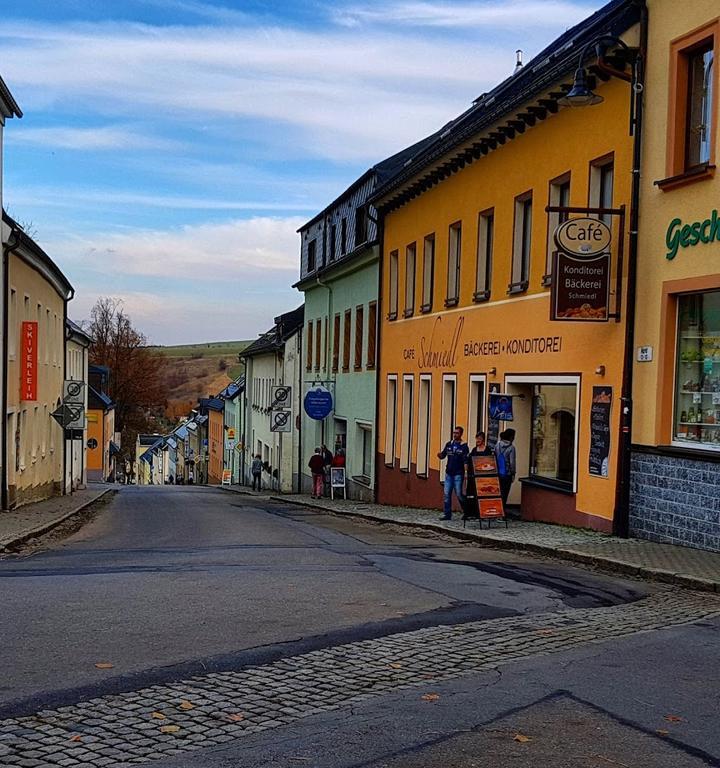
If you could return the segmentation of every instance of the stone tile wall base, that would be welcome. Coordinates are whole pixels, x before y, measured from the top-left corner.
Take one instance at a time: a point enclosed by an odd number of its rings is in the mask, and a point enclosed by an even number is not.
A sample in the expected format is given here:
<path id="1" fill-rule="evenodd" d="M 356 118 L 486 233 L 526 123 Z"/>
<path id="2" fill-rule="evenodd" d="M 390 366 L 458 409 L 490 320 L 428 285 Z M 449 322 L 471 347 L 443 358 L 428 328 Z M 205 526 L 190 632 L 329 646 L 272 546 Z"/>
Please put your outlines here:
<path id="1" fill-rule="evenodd" d="M 634 452 L 631 464 L 631 489 L 630 522 L 631 535 L 650 540 L 720 552 L 720 464 L 701 460 Z"/>

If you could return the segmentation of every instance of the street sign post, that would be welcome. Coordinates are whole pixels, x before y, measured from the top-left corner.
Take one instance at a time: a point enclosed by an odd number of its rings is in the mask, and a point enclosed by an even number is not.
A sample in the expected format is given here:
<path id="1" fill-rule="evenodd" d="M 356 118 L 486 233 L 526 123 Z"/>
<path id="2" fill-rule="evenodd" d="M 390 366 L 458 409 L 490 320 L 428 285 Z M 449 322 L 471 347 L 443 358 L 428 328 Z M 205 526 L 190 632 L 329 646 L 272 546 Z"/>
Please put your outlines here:
<path id="1" fill-rule="evenodd" d="M 271 409 L 289 409 L 291 405 L 292 390 L 291 386 L 283 385 L 273 386 L 272 393 Z"/>
<path id="2" fill-rule="evenodd" d="M 69 403 L 84 404 L 85 388 L 85 381 L 65 380 L 63 384 L 63 403 Z"/>
<path id="3" fill-rule="evenodd" d="M 69 403 L 63 403 L 50 415 L 65 429 L 83 429 L 85 426 L 85 409 L 83 404 Z"/>
<path id="4" fill-rule="evenodd" d="M 276 432 L 287 433 L 292 431 L 292 412 L 289 410 L 282 410 L 278 409 L 271 411 L 270 422 L 270 432 Z"/>

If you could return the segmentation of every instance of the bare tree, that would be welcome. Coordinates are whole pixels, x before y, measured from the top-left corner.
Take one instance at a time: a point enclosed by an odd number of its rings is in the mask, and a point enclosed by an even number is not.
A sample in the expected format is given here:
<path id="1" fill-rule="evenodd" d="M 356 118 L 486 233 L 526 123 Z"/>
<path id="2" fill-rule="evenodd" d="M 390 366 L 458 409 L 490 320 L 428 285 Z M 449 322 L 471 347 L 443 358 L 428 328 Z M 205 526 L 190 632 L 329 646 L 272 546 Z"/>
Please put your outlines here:
<path id="1" fill-rule="evenodd" d="M 132 457 L 137 433 L 143 431 L 150 431 L 157 426 L 157 418 L 165 403 L 165 390 L 163 377 L 164 359 L 148 347 L 146 338 L 143 333 L 133 327 L 130 317 L 126 314 L 121 300 L 102 296 L 93 306 L 90 320 L 86 328 L 93 340 L 90 352 L 90 363 L 110 368 L 108 393 L 115 402 L 115 414 L 116 430 L 122 432 L 123 452 Z"/>

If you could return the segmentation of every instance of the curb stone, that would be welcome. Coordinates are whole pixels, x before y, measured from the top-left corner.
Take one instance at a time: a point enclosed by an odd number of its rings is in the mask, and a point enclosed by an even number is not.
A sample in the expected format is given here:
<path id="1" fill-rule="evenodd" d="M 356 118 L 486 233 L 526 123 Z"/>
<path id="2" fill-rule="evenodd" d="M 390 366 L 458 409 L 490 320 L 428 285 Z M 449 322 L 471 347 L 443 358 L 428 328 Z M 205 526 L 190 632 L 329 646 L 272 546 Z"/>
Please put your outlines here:
<path id="1" fill-rule="evenodd" d="M 52 530 L 99 501 L 104 498 L 109 494 L 114 494 L 119 491 L 114 488 L 107 488 L 91 500 L 85 502 L 76 508 L 68 512 L 56 519 L 42 524 L 34 528 L 16 535 L 14 537 L 0 540 L 0 553 L 11 549 L 26 542 L 30 539 L 43 535 Z"/>
<path id="2" fill-rule="evenodd" d="M 269 495 L 264 497 L 270 500 L 322 511 L 340 516 L 355 517 L 375 522 L 440 533 L 460 540 L 476 542 L 494 548 L 529 552 L 592 565 L 617 573 L 645 578 L 651 580 L 700 591 L 720 593 L 720 580 L 713 580 L 690 574 L 670 571 L 664 569 L 628 562 L 614 557 L 579 551 L 567 546 L 555 547 L 539 543 L 494 538 L 472 531 L 451 529 L 437 524 L 412 521 L 393 520 L 366 512 L 338 510 L 334 508 L 311 504 L 278 495 Z M 238 494 L 243 492 L 233 489 L 225 489 Z"/>

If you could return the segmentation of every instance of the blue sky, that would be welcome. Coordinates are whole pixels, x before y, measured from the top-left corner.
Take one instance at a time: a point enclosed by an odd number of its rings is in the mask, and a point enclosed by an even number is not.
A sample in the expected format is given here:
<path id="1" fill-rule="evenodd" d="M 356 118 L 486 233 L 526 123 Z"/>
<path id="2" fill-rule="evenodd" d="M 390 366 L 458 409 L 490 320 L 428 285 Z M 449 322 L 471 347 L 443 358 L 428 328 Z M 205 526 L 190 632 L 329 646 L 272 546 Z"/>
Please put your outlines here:
<path id="1" fill-rule="evenodd" d="M 472 2 L 389 0 L 385 2 L 212 2 L 205 0 L 0 0 L 0 72 L 25 114 L 5 125 L 4 198 L 9 213 L 30 227 L 36 240 L 61 266 L 78 291 L 70 315 L 82 321 L 98 296 L 121 297 L 136 324 L 156 343 L 168 344 L 254 337 L 272 323 L 272 317 L 299 304 L 302 296 L 290 287 L 298 278 L 298 227 L 327 204 L 370 165 L 432 132 L 513 71 L 516 47 L 524 50 L 526 61 L 559 33 L 599 7 L 585 0 L 479 0 Z"/>

